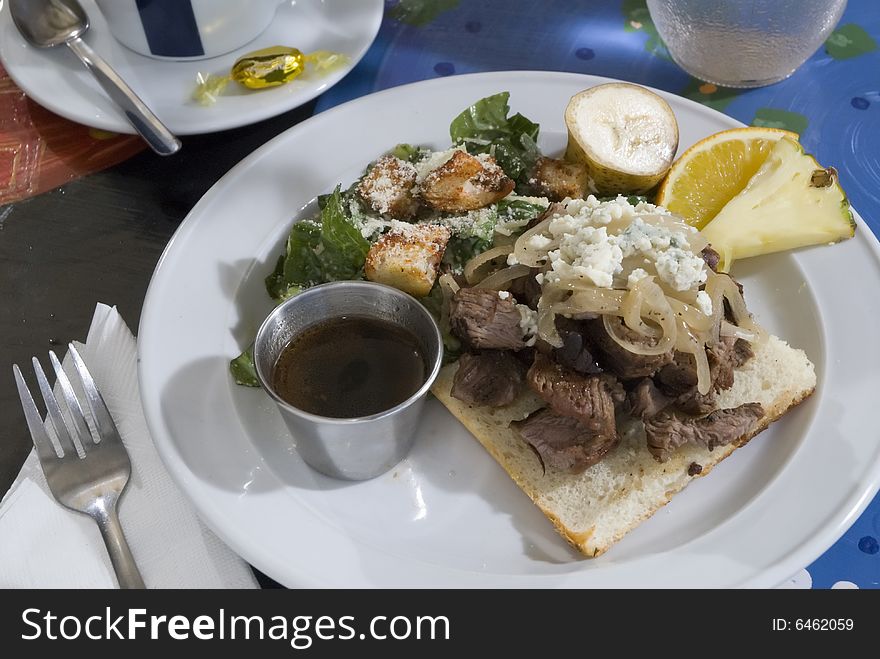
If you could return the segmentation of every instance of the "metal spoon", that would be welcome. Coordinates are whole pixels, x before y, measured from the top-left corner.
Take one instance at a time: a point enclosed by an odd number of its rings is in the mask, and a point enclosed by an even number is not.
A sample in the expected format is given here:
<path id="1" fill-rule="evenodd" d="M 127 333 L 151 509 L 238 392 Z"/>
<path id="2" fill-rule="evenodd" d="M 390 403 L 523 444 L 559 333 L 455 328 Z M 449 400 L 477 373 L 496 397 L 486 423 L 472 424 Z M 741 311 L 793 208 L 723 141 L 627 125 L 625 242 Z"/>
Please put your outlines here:
<path id="1" fill-rule="evenodd" d="M 181 143 L 113 69 L 80 38 L 89 28 L 89 18 L 77 0 L 9 0 L 11 15 L 18 30 L 29 43 L 40 48 L 47 48 L 65 44 L 76 54 L 94 76 L 113 101 L 119 105 L 129 122 L 155 152 L 161 155 L 169 155 L 179 151 Z"/>

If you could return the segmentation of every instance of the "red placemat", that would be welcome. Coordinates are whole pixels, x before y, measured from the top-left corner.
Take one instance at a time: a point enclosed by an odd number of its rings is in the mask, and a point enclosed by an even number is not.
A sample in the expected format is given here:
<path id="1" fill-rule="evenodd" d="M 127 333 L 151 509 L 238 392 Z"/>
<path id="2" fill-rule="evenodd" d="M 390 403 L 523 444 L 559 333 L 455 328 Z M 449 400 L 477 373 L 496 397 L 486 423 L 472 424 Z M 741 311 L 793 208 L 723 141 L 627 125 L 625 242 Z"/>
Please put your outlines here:
<path id="1" fill-rule="evenodd" d="M 87 127 L 61 118 L 28 99 L 0 65 L 0 205 L 14 202 L 49 190 L 76 178 L 98 171 L 123 161 L 146 147 L 138 136 L 120 135 Z"/>

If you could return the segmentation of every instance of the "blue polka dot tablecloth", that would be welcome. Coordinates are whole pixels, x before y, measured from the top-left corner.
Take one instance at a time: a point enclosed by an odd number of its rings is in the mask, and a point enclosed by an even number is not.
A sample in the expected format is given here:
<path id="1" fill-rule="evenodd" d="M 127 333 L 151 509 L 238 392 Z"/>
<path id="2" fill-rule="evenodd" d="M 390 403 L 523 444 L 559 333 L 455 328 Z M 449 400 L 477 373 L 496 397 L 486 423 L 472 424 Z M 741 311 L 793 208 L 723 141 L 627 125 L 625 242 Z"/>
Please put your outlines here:
<path id="1" fill-rule="evenodd" d="M 769 87 L 751 90 L 727 90 L 692 78 L 672 62 L 650 19 L 645 0 L 397 0 L 387 3 L 385 18 L 377 39 L 365 57 L 348 77 L 320 98 L 316 112 L 377 90 L 420 80 L 473 72 L 529 69 L 588 73 L 653 86 L 698 101 L 748 124 L 786 128 L 800 133 L 802 144 L 822 162 L 835 164 L 851 201 L 875 233 L 880 236 L 880 12 L 875 0 L 850 0 L 844 16 L 824 46 L 788 80 Z M 807 588 L 880 588 L 880 495 L 841 539 L 815 562 L 790 579 L 785 586 Z"/>

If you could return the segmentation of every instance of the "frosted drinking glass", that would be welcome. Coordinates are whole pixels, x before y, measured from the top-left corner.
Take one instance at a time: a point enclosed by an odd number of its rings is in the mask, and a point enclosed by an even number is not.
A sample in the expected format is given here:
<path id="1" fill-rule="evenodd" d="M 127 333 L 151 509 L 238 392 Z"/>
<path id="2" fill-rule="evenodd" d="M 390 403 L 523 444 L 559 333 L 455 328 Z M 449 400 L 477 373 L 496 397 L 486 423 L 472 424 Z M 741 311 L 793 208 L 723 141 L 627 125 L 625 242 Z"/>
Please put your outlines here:
<path id="1" fill-rule="evenodd" d="M 781 81 L 789 76 L 820 47 L 837 24 L 846 6 L 846 0 L 646 0 L 653 21 L 675 62 L 694 77 L 723 86 L 734 87 L 758 87 Z"/>

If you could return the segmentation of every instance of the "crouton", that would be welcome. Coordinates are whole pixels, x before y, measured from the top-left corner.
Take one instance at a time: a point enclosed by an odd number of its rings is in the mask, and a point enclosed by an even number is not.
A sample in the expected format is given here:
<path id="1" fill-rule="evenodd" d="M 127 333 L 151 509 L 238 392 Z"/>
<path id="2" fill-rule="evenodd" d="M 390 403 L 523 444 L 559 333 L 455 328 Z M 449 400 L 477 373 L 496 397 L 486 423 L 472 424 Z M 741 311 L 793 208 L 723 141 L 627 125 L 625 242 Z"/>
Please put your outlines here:
<path id="1" fill-rule="evenodd" d="M 372 245 L 366 257 L 365 274 L 367 279 L 392 286 L 417 297 L 422 297 L 428 294 L 433 287 L 446 246 L 452 232 L 446 227 L 436 225 L 395 223 L 393 228 Z"/>
<path id="2" fill-rule="evenodd" d="M 412 164 L 390 155 L 386 155 L 379 158 L 358 185 L 357 191 L 361 198 L 377 212 L 395 219 L 411 219 L 416 213 L 420 204 L 413 191 L 416 181 L 416 170 Z"/>
<path id="3" fill-rule="evenodd" d="M 508 195 L 514 188 L 514 183 L 497 164 L 493 158 L 487 155 L 473 156 L 463 151 L 455 151 L 449 160 L 429 173 L 420 184 L 420 195 L 430 207 L 440 211 L 453 212 L 460 212 L 478 209 L 496 202 Z"/>
<path id="4" fill-rule="evenodd" d="M 589 185 L 589 175 L 586 167 L 582 164 L 544 157 L 540 157 L 537 161 L 529 183 L 539 195 L 545 196 L 552 201 L 560 201 L 566 197 L 577 198 L 582 198 L 587 194 Z"/>

